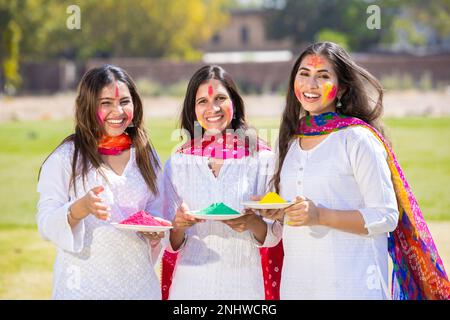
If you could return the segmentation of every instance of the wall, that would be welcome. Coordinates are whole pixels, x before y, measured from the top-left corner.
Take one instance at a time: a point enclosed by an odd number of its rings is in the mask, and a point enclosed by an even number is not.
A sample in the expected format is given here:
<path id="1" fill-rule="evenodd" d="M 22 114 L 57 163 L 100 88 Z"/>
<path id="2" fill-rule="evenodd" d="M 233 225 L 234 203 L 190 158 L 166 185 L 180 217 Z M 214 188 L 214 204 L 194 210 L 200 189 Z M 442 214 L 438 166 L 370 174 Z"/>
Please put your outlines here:
<path id="1" fill-rule="evenodd" d="M 57 61 L 38 63 L 24 63 L 21 69 L 23 80 L 22 93 L 51 93 L 68 90 L 74 90 L 84 71 L 92 67 L 99 66 L 105 63 L 110 63 L 118 65 L 127 70 L 135 80 L 145 78 L 158 82 L 163 85 L 169 85 L 183 80 L 187 81 L 190 77 L 203 63 L 199 62 L 191 63 L 149 59 L 131 59 L 122 58 L 118 59 L 91 59 L 81 64 L 76 65 L 67 61 Z M 366 68 L 378 78 L 393 75 L 410 75 L 415 82 L 420 81 L 424 74 L 429 74 L 434 86 L 443 84 L 448 86 L 450 82 L 450 54 L 433 55 L 420 57 L 404 55 L 358 54 L 352 54 L 356 62 Z M 245 86 L 254 92 L 271 90 L 275 91 L 286 84 L 294 61 L 287 62 L 257 63 L 221 64 L 241 86 Z"/>

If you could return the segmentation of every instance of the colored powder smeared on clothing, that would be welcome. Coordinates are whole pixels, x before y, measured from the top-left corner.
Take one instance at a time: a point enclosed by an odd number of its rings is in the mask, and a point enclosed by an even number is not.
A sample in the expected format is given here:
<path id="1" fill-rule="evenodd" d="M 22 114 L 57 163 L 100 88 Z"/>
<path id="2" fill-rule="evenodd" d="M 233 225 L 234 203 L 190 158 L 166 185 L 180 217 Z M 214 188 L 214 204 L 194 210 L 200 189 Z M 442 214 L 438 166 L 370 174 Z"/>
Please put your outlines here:
<path id="1" fill-rule="evenodd" d="M 139 211 L 121 222 L 119 224 L 136 225 L 158 226 L 169 226 L 172 225 L 168 223 L 163 221 L 160 221 L 156 219 L 148 213 L 144 211 Z"/>
<path id="2" fill-rule="evenodd" d="M 230 215 L 239 214 L 239 212 L 238 212 L 221 202 L 222 203 L 215 203 L 204 209 L 200 210 L 199 214 L 212 215 L 225 215 L 229 214 Z"/>
<path id="3" fill-rule="evenodd" d="M 280 203 L 286 203 L 286 201 L 276 193 L 274 192 L 269 192 L 258 202 L 261 204 Z"/>
<path id="4" fill-rule="evenodd" d="M 122 135 L 112 137 L 106 135 L 101 138 L 98 144 L 98 152 L 103 155 L 117 155 L 121 154 L 125 150 L 130 149 L 132 144 L 132 140 L 130 136 L 125 133 L 120 134 Z"/>

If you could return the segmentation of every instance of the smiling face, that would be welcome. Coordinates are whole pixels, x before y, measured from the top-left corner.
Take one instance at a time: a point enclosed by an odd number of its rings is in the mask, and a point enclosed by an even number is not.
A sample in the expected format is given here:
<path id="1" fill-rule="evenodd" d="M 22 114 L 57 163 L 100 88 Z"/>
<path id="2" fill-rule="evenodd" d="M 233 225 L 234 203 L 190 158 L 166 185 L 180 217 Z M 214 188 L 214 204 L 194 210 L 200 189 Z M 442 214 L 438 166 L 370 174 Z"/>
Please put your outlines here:
<path id="1" fill-rule="evenodd" d="M 134 108 L 132 98 L 129 89 L 125 83 L 119 81 L 115 81 L 104 87 L 100 92 L 98 100 L 97 118 L 108 136 L 117 136 L 121 135 L 132 121 L 133 119 L 133 112 Z"/>
<path id="2" fill-rule="evenodd" d="M 195 112 L 197 120 L 204 129 L 208 131 L 217 131 L 222 132 L 229 127 L 233 118 L 233 106 L 232 101 L 226 88 L 219 80 L 212 79 L 200 85 L 197 91 L 195 99 Z"/>
<path id="3" fill-rule="evenodd" d="M 336 98 L 340 92 L 338 85 L 338 81 L 333 67 L 327 59 L 319 55 L 307 55 L 302 61 L 299 67 L 294 83 L 295 95 L 305 110 L 309 112 L 312 115 L 316 115 L 328 112 L 336 112 Z"/>

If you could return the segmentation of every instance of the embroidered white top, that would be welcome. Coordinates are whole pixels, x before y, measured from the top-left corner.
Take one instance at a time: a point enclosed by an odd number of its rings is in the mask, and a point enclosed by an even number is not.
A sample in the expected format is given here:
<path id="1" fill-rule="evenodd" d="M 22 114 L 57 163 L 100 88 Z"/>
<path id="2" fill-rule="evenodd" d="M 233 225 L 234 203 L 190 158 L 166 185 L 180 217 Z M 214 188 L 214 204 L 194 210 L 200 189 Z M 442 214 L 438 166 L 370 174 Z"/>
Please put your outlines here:
<path id="1" fill-rule="evenodd" d="M 386 159 L 387 155 L 382 145 L 369 130 L 361 127 L 351 127 L 332 133 L 313 149 L 306 151 L 302 150 L 296 138 L 291 144 L 281 170 L 280 195 L 286 199 L 293 199 L 298 195 L 306 196 L 318 206 L 338 210 L 360 210 L 370 235 L 357 235 L 322 226 L 294 227 L 284 224 L 283 230 L 284 260 L 281 283 L 281 299 L 386 299 L 388 265 L 387 234 L 396 228 L 398 217 L 397 203 L 390 172 Z"/>
<path id="2" fill-rule="evenodd" d="M 74 147 L 72 143 L 66 143 L 56 150 L 43 165 L 37 189 L 40 194 L 37 216 L 38 229 L 42 237 L 54 243 L 57 247 L 57 254 L 54 266 L 53 299 L 161 299 L 160 284 L 154 269 L 154 265 L 161 251 L 161 246 L 152 249 L 145 239 L 133 231 L 117 230 L 109 222 L 119 222 L 137 211 L 144 210 L 156 216 L 162 216 L 161 197 L 155 197 L 149 190 L 136 164 L 134 147 L 130 149 L 130 159 L 122 175 L 118 175 L 106 167 L 102 169 L 109 181 L 109 185 L 96 170 L 91 169 L 88 174 L 85 188 L 81 179 L 77 180 L 77 197 L 72 187 L 69 192 L 69 182 L 71 174 L 71 164 Z M 92 187 L 102 185 L 106 188 L 100 195 L 111 207 L 111 221 L 101 221 L 91 214 L 72 229 L 67 221 L 68 209 L 76 199 L 83 197 Z M 162 173 L 160 169 L 158 181 L 159 192 L 163 193 Z"/>
<path id="3" fill-rule="evenodd" d="M 277 237 L 272 231 L 272 223 L 267 221 L 269 227 L 264 244 L 258 243 L 250 231 L 238 233 L 222 222 L 209 220 L 196 224 L 186 231 L 187 238 L 180 249 L 168 299 L 264 299 L 264 285 L 259 248 L 263 246 L 267 247 L 274 246 L 280 241 L 281 232 Z M 166 162 L 164 171 L 166 184 L 172 184 L 180 199 L 186 203 L 191 210 L 197 210 L 205 208 L 214 203 L 222 202 L 228 206 L 240 212 L 244 209 L 241 203 L 247 200 L 253 195 L 264 195 L 267 190 L 268 181 L 273 173 L 273 152 L 264 151 L 255 156 L 244 158 L 238 160 L 226 159 L 216 179 L 208 166 L 206 157 L 181 154 L 175 154 Z M 166 212 L 166 219 L 172 220 L 176 209 L 176 204 Z M 174 251 L 169 245 L 169 251 Z"/>

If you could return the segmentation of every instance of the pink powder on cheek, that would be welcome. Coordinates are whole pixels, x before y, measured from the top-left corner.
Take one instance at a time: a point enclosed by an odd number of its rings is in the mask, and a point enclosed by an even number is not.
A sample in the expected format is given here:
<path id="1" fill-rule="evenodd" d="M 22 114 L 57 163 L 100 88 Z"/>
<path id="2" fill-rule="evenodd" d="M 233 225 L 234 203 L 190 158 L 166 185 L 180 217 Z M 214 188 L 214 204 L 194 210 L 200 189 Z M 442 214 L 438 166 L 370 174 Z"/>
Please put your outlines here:
<path id="1" fill-rule="evenodd" d="M 324 87 L 323 99 L 323 103 L 326 103 L 331 101 L 334 100 L 337 94 L 337 86 L 334 84 L 330 82 L 328 82 L 324 84 L 323 89 Z"/>
<path id="2" fill-rule="evenodd" d="M 100 108 L 99 109 L 97 112 L 97 118 L 100 124 L 103 125 L 106 117 L 106 112 L 104 111 Z"/>
<path id="3" fill-rule="evenodd" d="M 334 100 L 337 94 L 337 86 L 335 85 L 334 84 L 331 90 L 331 91 L 328 96 L 328 100 Z"/>

